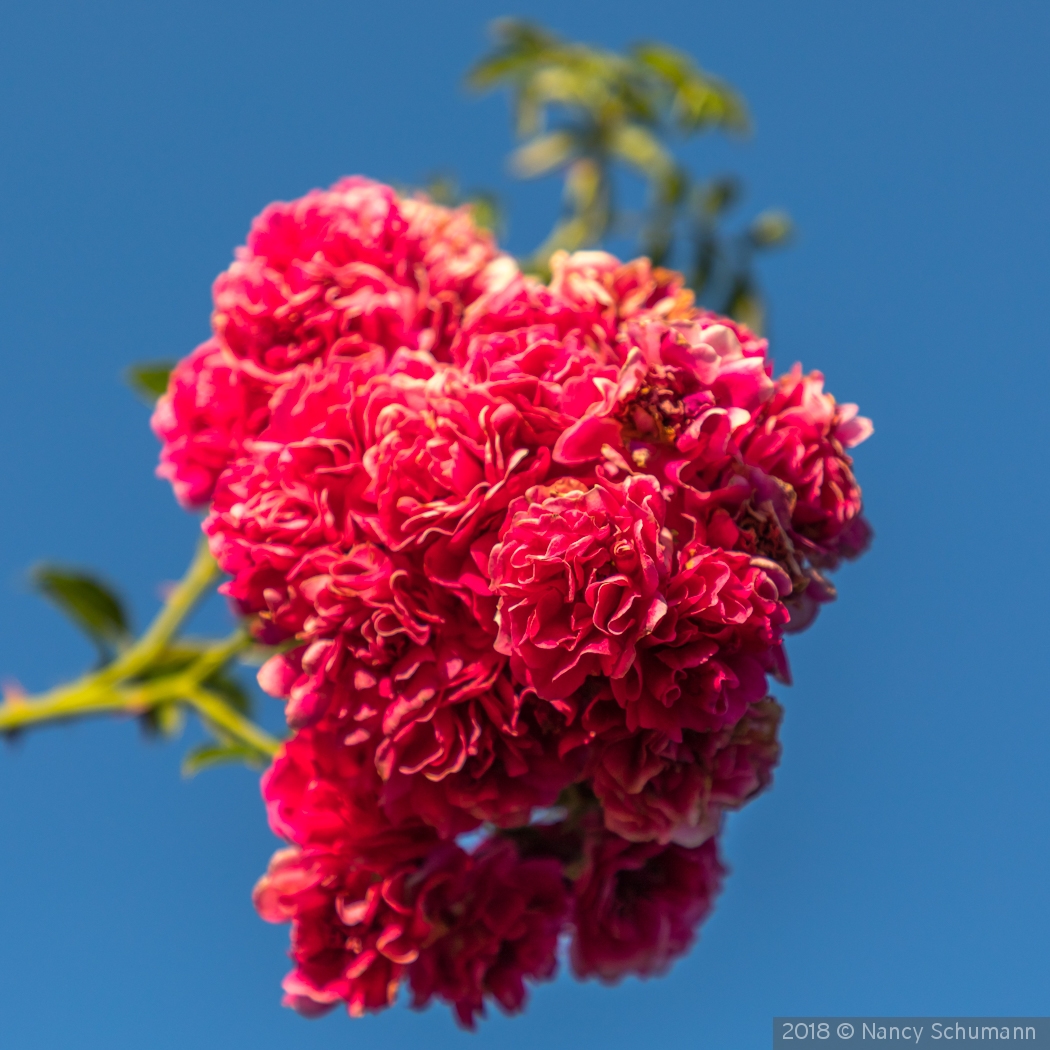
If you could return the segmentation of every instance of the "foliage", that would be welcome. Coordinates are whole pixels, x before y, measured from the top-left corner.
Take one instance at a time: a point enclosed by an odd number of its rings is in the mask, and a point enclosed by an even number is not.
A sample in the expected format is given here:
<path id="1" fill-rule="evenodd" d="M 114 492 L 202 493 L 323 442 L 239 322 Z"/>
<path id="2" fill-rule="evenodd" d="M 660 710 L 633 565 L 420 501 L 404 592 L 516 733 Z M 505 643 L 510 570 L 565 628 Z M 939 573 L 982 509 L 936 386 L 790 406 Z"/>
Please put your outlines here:
<path id="1" fill-rule="evenodd" d="M 125 371 L 125 378 L 131 388 L 145 401 L 149 404 L 153 404 L 167 389 L 168 381 L 174 363 L 169 361 L 151 361 L 134 364 Z"/>
<path id="2" fill-rule="evenodd" d="M 35 589 L 67 616 L 76 626 L 86 633 L 99 650 L 100 660 L 104 663 L 111 661 L 115 650 L 124 647 L 130 638 L 128 621 L 120 598 L 104 583 L 92 574 L 51 564 L 45 563 L 31 569 L 30 580 Z"/>
<path id="3" fill-rule="evenodd" d="M 522 179 L 559 173 L 564 179 L 564 212 L 542 243 L 523 262 L 524 268 L 548 277 L 547 261 L 554 251 L 600 246 L 611 234 L 635 233 L 639 251 L 661 266 L 680 253 L 693 289 L 705 304 L 760 329 L 763 309 L 751 267 L 753 253 L 785 244 L 791 233 L 791 222 L 783 212 L 763 212 L 742 232 L 725 236 L 719 227 L 739 195 L 739 184 L 733 179 L 698 180 L 674 157 L 673 144 L 691 136 L 716 131 L 742 135 L 751 126 L 744 101 L 729 85 L 700 68 L 688 55 L 661 43 L 639 43 L 622 54 L 586 44 L 568 42 L 531 22 L 503 18 L 492 25 L 495 48 L 469 71 L 467 84 L 477 92 L 505 88 L 510 91 L 515 131 L 523 142 L 511 155 L 511 169 Z M 630 215 L 620 207 L 619 169 L 643 179 L 647 202 L 641 215 Z"/>

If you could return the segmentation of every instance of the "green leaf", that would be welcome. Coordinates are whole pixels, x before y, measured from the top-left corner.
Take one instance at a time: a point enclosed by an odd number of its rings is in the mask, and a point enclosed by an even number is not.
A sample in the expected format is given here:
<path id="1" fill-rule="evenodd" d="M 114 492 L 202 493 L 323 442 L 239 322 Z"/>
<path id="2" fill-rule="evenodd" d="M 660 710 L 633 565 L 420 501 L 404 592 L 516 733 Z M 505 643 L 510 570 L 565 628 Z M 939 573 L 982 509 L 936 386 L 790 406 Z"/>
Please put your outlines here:
<path id="1" fill-rule="evenodd" d="M 519 177 L 530 178 L 541 176 L 563 166 L 570 161 L 576 150 L 576 139 L 570 132 L 562 130 L 541 135 L 517 149 L 511 156 L 511 164 L 514 171 Z"/>
<path id="2" fill-rule="evenodd" d="M 532 73 L 526 90 L 537 104 L 548 105 L 554 103 L 569 107 L 578 107 L 586 111 L 592 120 L 600 121 L 604 115 L 606 120 L 612 114 L 602 112 L 609 109 L 614 89 L 601 68 L 580 68 L 581 63 L 569 62 L 561 62 L 542 66 Z"/>
<path id="3" fill-rule="evenodd" d="M 134 392 L 149 404 L 153 404 L 167 389 L 170 374 L 174 366 L 174 362 L 167 361 L 137 362 L 125 370 L 125 380 Z"/>
<path id="4" fill-rule="evenodd" d="M 485 191 L 477 191 L 467 195 L 467 202 L 470 206 L 473 219 L 476 226 L 496 234 L 501 233 L 504 227 L 504 221 L 501 207 L 498 198 L 492 193 Z"/>
<path id="5" fill-rule="evenodd" d="M 640 232 L 640 242 L 643 254 L 649 257 L 654 266 L 663 266 L 671 255 L 675 239 L 675 231 L 678 209 L 686 193 L 689 176 L 680 168 L 675 165 L 666 177 L 653 181 L 650 186 L 651 202 Z"/>
<path id="6" fill-rule="evenodd" d="M 490 24 L 490 34 L 498 45 L 494 53 L 478 62 L 467 74 L 467 84 L 477 90 L 486 90 L 518 75 L 544 53 L 558 49 L 561 45 L 560 39 L 543 28 L 525 20 L 513 18 L 500 18 Z"/>
<path id="7" fill-rule="evenodd" d="M 708 221 L 717 219 L 737 202 L 742 194 L 739 181 L 733 177 L 729 176 L 716 179 L 698 188 L 695 201 L 695 208 L 701 220 Z"/>
<path id="8" fill-rule="evenodd" d="M 30 576 L 32 586 L 85 632 L 98 646 L 104 658 L 110 656 L 113 648 L 118 648 L 130 639 L 128 621 L 121 601 L 106 584 L 90 574 L 49 564 L 41 564 L 31 569 Z"/>
<path id="9" fill-rule="evenodd" d="M 502 17 L 494 20 L 489 27 L 490 35 L 507 49 L 519 53 L 533 53 L 561 46 L 561 40 L 557 35 L 537 24 L 524 19 L 509 17 Z"/>
<path id="10" fill-rule="evenodd" d="M 555 104 L 577 112 L 571 114 L 572 122 L 608 127 L 624 119 L 654 121 L 656 113 L 649 86 L 639 80 L 635 62 L 612 52 L 582 44 L 568 43 L 534 24 L 514 19 L 503 19 L 492 25 L 497 47 L 469 71 L 467 82 L 470 87 L 482 91 L 505 85 L 511 89 L 518 136 L 528 137 L 539 133 L 543 127 L 546 107 Z"/>
<path id="11" fill-rule="evenodd" d="M 785 245 L 792 237 L 794 229 L 790 216 L 785 212 L 777 210 L 769 210 L 762 213 L 754 219 L 748 231 L 748 237 L 754 247 L 760 249 L 766 249 Z"/>
<path id="12" fill-rule="evenodd" d="M 233 763 L 242 763 L 253 768 L 262 768 L 266 762 L 265 758 L 253 749 L 242 745 L 210 743 L 197 746 L 188 752 L 182 761 L 182 774 L 186 777 L 192 777 L 202 770 L 217 765 Z"/>
<path id="13" fill-rule="evenodd" d="M 725 313 L 748 327 L 757 334 L 763 334 L 765 314 L 764 305 L 750 278 L 744 275 L 737 277 L 728 295 Z"/>
<path id="14" fill-rule="evenodd" d="M 639 65 L 661 80 L 672 93 L 671 109 L 681 130 L 687 134 L 714 127 L 730 131 L 746 131 L 750 125 L 745 103 L 729 85 L 703 71 L 690 56 L 666 45 L 651 43 L 638 45 L 632 51 Z"/>
<path id="15" fill-rule="evenodd" d="M 168 739 L 179 737 L 185 724 L 185 713 L 182 705 L 176 702 L 155 705 L 140 717 L 140 722 L 144 731 L 151 736 L 160 736 Z"/>
<path id="16" fill-rule="evenodd" d="M 293 637 L 275 645 L 266 645 L 258 643 L 253 643 L 239 653 L 239 663 L 253 666 L 260 666 L 271 657 L 280 653 L 286 653 L 303 647 L 309 644 L 307 641 Z"/>
<path id="17" fill-rule="evenodd" d="M 675 168 L 673 159 L 653 133 L 641 125 L 630 123 L 624 123 L 615 127 L 609 137 L 608 146 L 613 153 L 642 172 L 654 182 L 660 183 L 669 181 L 674 176 Z"/>
<path id="18" fill-rule="evenodd" d="M 583 157 L 573 162 L 567 173 L 565 183 L 565 198 L 576 213 L 584 213 L 593 208 L 601 195 L 607 174 L 600 163 L 593 158 Z"/>
<path id="19" fill-rule="evenodd" d="M 515 132 L 518 138 L 526 138 L 540 133 L 544 126 L 544 111 L 542 102 L 530 88 L 518 92 L 515 104 Z"/>
<path id="20" fill-rule="evenodd" d="M 216 694 L 227 704 L 243 715 L 250 715 L 252 707 L 251 698 L 240 683 L 224 670 L 220 670 L 205 680 L 204 684 L 207 689 Z"/>
<path id="21" fill-rule="evenodd" d="M 698 298 L 702 297 L 707 290 L 717 266 L 721 252 L 718 240 L 708 232 L 697 236 L 694 249 L 695 259 L 690 285 Z"/>
<path id="22" fill-rule="evenodd" d="M 459 188 L 455 176 L 447 173 L 434 173 L 426 182 L 423 187 L 423 191 L 432 202 L 448 207 L 454 207 L 459 201 Z"/>

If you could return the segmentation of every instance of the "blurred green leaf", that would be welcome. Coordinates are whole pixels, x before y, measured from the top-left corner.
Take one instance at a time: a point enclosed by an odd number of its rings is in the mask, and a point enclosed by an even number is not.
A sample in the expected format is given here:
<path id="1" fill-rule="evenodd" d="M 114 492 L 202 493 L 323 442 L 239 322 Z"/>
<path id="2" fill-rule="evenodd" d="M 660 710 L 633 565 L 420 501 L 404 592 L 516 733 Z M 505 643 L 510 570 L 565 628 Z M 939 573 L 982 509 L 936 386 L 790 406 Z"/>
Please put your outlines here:
<path id="1" fill-rule="evenodd" d="M 94 641 L 104 659 L 129 639 L 129 625 L 121 600 L 107 585 L 93 575 L 76 570 L 45 563 L 34 567 L 29 574 L 34 588 L 60 610 Z"/>
<path id="2" fill-rule="evenodd" d="M 307 646 L 309 642 L 293 637 L 275 645 L 266 645 L 258 643 L 253 643 L 239 653 L 239 662 L 252 666 L 260 666 L 268 659 L 276 654 L 289 652 Z"/>
<path id="3" fill-rule="evenodd" d="M 598 202 L 603 188 L 604 174 L 601 165 L 592 158 L 585 157 L 577 160 L 571 165 L 566 177 L 565 196 L 575 212 L 581 215 L 593 208 Z"/>
<path id="4" fill-rule="evenodd" d="M 125 370 L 125 380 L 133 391 L 149 404 L 153 404 L 166 391 L 174 362 L 167 361 L 137 362 Z"/>
<path id="5" fill-rule="evenodd" d="M 608 137 L 608 146 L 612 153 L 639 170 L 655 182 L 660 183 L 668 180 L 673 176 L 675 169 L 673 158 L 650 130 L 638 124 L 629 123 L 615 125 Z"/>
<path id="6" fill-rule="evenodd" d="M 406 186 L 398 187 L 399 192 L 406 196 L 422 191 L 434 203 L 453 208 L 465 205 L 469 207 L 474 221 L 476 225 L 495 234 L 500 232 L 503 225 L 502 209 L 495 194 L 487 190 L 479 189 L 462 192 L 457 179 L 452 173 L 440 172 L 431 175 L 421 187 Z"/>
<path id="7" fill-rule="evenodd" d="M 576 136 L 567 131 L 557 131 L 538 136 L 516 150 L 511 157 L 512 170 L 522 178 L 531 178 L 541 176 L 565 165 L 571 160 L 577 148 Z"/>
<path id="8" fill-rule="evenodd" d="M 170 739 L 178 737 L 181 733 L 185 724 L 185 713 L 180 703 L 164 703 L 152 707 L 140 717 L 140 724 L 147 735 L 164 737 Z"/>
<path id="9" fill-rule="evenodd" d="M 748 327 L 757 334 L 763 334 L 765 314 L 763 303 L 754 286 L 749 275 L 740 275 L 732 288 L 728 297 L 725 312 Z"/>
<path id="10" fill-rule="evenodd" d="M 225 670 L 220 670 L 205 680 L 204 684 L 208 690 L 220 696 L 228 705 L 244 715 L 250 715 L 252 708 L 251 698 L 242 685 Z"/>
<path id="11" fill-rule="evenodd" d="M 748 231 L 748 236 L 753 246 L 759 249 L 765 249 L 784 245 L 791 239 L 794 229 L 790 216 L 785 212 L 777 210 L 769 210 L 762 213 L 754 219 Z"/>
<path id="12" fill-rule="evenodd" d="M 209 642 L 187 639 L 168 646 L 133 680 L 143 682 L 173 676 L 188 668 L 209 649 Z M 250 695 L 226 667 L 222 667 L 213 673 L 200 683 L 228 705 L 243 715 L 250 717 L 252 706 Z M 147 733 L 169 737 L 178 735 L 183 728 L 184 716 L 182 705 L 177 702 L 158 704 L 141 716 L 141 723 Z"/>
<path id="13" fill-rule="evenodd" d="M 704 295 L 712 278 L 719 254 L 719 247 L 715 237 L 701 233 L 695 240 L 694 249 L 694 266 L 690 282 L 690 286 L 699 298 Z"/>
<path id="14" fill-rule="evenodd" d="M 498 199 L 494 194 L 484 191 L 477 191 L 469 195 L 466 202 L 470 205 L 473 218 L 476 226 L 496 234 L 500 234 L 504 226 L 502 209 Z"/>
<path id="15" fill-rule="evenodd" d="M 467 84 L 478 90 L 486 90 L 527 69 L 529 65 L 538 55 L 557 47 L 560 42 L 557 37 L 533 23 L 514 18 L 501 18 L 493 21 L 490 26 L 490 33 L 496 44 L 496 49 L 491 55 L 475 64 L 467 75 Z"/>
<path id="16" fill-rule="evenodd" d="M 741 195 L 741 187 L 738 179 L 730 176 L 723 176 L 697 187 L 695 209 L 701 221 L 711 221 L 717 219 L 738 201 Z"/>
<path id="17" fill-rule="evenodd" d="M 633 53 L 636 60 L 663 81 L 672 94 L 671 108 L 674 119 L 682 131 L 688 134 L 715 127 L 730 131 L 744 132 L 749 128 L 749 119 L 743 99 L 725 83 L 703 71 L 690 56 L 666 45 L 647 43 L 634 46 Z"/>
<path id="18" fill-rule="evenodd" d="M 185 777 L 192 777 L 204 769 L 218 765 L 233 763 L 241 763 L 254 768 L 260 768 L 265 765 L 265 759 L 256 751 L 243 745 L 219 743 L 208 743 L 193 748 L 185 756 L 182 763 L 182 772 Z"/>
<path id="19" fill-rule="evenodd" d="M 434 203 L 448 207 L 452 207 L 459 203 L 459 190 L 457 181 L 454 176 L 444 173 L 439 173 L 430 177 L 423 187 L 423 191 Z M 404 192 L 411 193 L 410 187 Z"/>

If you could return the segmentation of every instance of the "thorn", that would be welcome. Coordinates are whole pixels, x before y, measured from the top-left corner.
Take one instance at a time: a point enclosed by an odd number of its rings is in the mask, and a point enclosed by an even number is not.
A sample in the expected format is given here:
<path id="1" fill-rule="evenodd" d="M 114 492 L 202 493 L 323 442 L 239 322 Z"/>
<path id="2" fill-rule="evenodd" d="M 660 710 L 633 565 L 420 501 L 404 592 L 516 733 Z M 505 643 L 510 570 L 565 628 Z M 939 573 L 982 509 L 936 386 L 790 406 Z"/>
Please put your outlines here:
<path id="1" fill-rule="evenodd" d="M 28 702 L 28 694 L 20 682 L 13 678 L 6 678 L 0 682 L 0 695 L 2 695 L 4 705 L 9 704 L 13 706 L 24 705 Z"/>

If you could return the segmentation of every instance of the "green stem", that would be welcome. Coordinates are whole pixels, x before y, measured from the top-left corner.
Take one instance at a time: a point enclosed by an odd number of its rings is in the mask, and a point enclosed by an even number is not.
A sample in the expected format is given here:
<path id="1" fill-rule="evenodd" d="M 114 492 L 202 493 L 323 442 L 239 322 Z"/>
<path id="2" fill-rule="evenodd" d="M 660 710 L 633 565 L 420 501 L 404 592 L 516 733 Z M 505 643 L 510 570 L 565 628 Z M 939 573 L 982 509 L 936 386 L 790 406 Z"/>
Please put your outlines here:
<path id="1" fill-rule="evenodd" d="M 204 540 L 200 540 L 194 557 L 185 575 L 168 596 L 163 607 L 140 639 L 115 661 L 100 673 L 112 681 L 124 679 L 140 673 L 161 654 L 179 628 L 200 599 L 219 575 L 219 569 Z"/>
<path id="2" fill-rule="evenodd" d="M 251 721 L 203 683 L 252 643 L 248 633 L 240 629 L 225 639 L 205 647 L 189 664 L 142 681 L 142 677 L 164 653 L 191 611 L 220 573 L 205 544 L 201 544 L 188 570 L 145 633 L 110 665 L 32 698 L 10 693 L 0 705 L 0 733 L 12 732 L 37 725 L 105 714 L 141 715 L 163 704 L 183 703 L 233 741 L 271 758 L 280 746 L 280 742 Z"/>
<path id="3" fill-rule="evenodd" d="M 184 698 L 200 715 L 238 743 L 251 747 L 263 755 L 272 758 L 280 748 L 280 742 L 226 703 L 218 696 L 205 688 L 198 685 L 185 693 Z"/>

